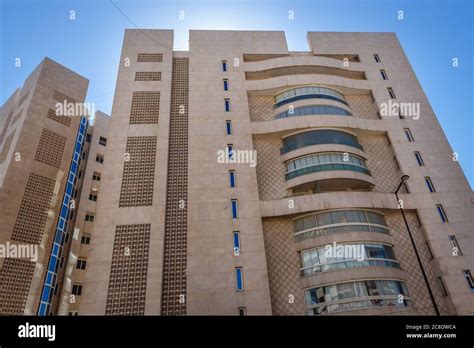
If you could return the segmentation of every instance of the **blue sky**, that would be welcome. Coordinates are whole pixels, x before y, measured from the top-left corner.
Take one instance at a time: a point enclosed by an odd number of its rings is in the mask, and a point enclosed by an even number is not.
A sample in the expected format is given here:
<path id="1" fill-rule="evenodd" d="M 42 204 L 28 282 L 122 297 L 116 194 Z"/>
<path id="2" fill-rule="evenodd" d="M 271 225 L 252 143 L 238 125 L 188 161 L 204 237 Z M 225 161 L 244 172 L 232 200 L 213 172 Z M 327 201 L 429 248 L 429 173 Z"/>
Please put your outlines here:
<path id="1" fill-rule="evenodd" d="M 290 50 L 307 50 L 306 31 L 395 31 L 445 132 L 454 151 L 458 152 L 461 165 L 473 188 L 474 184 L 473 60 L 473 6 L 470 0 L 405 0 L 395 1 L 369 0 L 279 1 L 237 0 L 231 1 L 113 0 L 139 28 L 175 29 L 175 49 L 182 50 L 188 47 L 188 29 L 285 30 Z M 0 105 L 4 102 L 40 62 L 46 55 L 89 79 L 88 102 L 94 102 L 98 109 L 110 114 L 124 29 L 133 27 L 114 7 L 110 0 L 0 0 L 0 82 Z M 397 20 L 397 10 L 404 10 L 404 21 Z M 456 56 L 459 60 L 459 67 L 454 68 L 451 61 Z M 15 67 L 15 58 L 21 58 L 21 67 Z M 288 11 L 294 11 L 294 20 L 288 19 Z M 76 20 L 70 20 L 70 11 L 75 11 Z M 179 18 L 180 11 L 184 11 L 184 19 Z"/>

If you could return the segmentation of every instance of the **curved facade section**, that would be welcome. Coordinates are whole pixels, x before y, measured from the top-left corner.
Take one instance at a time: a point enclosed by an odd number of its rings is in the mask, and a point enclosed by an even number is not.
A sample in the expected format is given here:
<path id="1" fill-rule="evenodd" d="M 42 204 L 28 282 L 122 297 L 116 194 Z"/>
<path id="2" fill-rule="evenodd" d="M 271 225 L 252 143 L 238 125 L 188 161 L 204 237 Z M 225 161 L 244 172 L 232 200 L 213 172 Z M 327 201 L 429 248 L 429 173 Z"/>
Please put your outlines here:
<path id="1" fill-rule="evenodd" d="M 365 162 L 365 159 L 359 156 L 348 153 L 329 152 L 327 153 L 317 153 L 294 159 L 286 162 L 287 172 L 285 175 L 285 180 L 289 180 L 306 174 L 324 171 L 345 170 L 363 173 L 369 175 L 371 174 Z"/>
<path id="2" fill-rule="evenodd" d="M 348 105 L 343 94 L 336 90 L 330 88 L 318 86 L 304 86 L 290 89 L 276 95 L 275 100 L 274 109 L 286 104 L 297 101 L 301 100 L 310 99 L 325 99 L 332 100 Z"/>
<path id="3" fill-rule="evenodd" d="M 342 108 L 330 105 L 312 105 L 308 106 L 297 107 L 284 112 L 279 113 L 275 117 L 275 119 L 279 119 L 293 117 L 302 116 L 325 115 L 352 116 L 352 113 Z"/>
<path id="4" fill-rule="evenodd" d="M 326 285 L 311 288 L 304 290 L 305 303 L 308 315 L 332 314 L 349 311 L 379 307 L 406 307 L 412 305 L 411 297 L 406 284 L 404 281 L 392 279 L 373 279 L 369 280 L 364 280 Z"/>
<path id="5" fill-rule="evenodd" d="M 297 65 L 295 66 L 285 66 L 252 72 L 246 71 L 245 76 L 246 80 L 261 80 L 281 76 L 295 75 L 316 74 L 335 76 L 338 76 L 356 80 L 367 80 L 364 72 L 325 66 L 319 65 Z"/>
<path id="6" fill-rule="evenodd" d="M 301 276 L 305 277 L 317 273 L 343 269 L 347 269 L 359 267 L 381 267 L 400 268 L 399 262 L 396 260 L 393 247 L 386 244 L 365 242 L 363 243 L 346 243 L 335 245 L 326 245 L 301 251 L 302 265 L 301 272 Z"/>
<path id="7" fill-rule="evenodd" d="M 350 146 L 362 150 L 362 147 L 358 141 L 356 136 L 344 131 L 332 129 L 318 129 L 291 135 L 283 139 L 283 145 L 281 149 L 281 155 L 297 149 L 312 145 L 327 144 L 340 144 Z"/>
<path id="8" fill-rule="evenodd" d="M 383 215 L 374 211 L 366 210 L 337 210 L 335 211 L 328 211 L 315 213 L 300 217 L 293 220 L 294 232 L 294 237 L 296 241 L 332 234 L 348 232 L 369 232 L 389 234 L 389 230 L 387 224 Z"/>

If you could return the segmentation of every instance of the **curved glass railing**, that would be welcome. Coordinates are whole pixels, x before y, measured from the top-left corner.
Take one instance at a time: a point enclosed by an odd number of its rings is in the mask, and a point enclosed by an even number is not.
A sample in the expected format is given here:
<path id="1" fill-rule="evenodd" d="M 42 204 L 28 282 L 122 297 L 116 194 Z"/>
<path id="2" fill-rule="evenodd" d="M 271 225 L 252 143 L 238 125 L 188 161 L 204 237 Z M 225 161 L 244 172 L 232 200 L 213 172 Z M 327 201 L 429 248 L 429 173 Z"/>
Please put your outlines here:
<path id="1" fill-rule="evenodd" d="M 330 129 L 319 129 L 317 130 L 313 130 L 292 135 L 283 139 L 283 145 L 280 150 L 282 154 L 301 148 L 313 145 L 328 144 L 337 144 L 350 146 L 362 150 L 362 146 L 358 143 L 357 137 L 349 133 L 343 131 Z"/>
<path id="2" fill-rule="evenodd" d="M 371 232 L 389 234 L 389 231 L 385 219 L 383 215 L 372 211 L 362 210 L 337 210 L 318 213 L 315 213 L 298 218 L 293 221 L 294 227 L 294 232 L 295 240 L 298 241 L 321 236 L 331 234 L 349 232 Z"/>
<path id="3" fill-rule="evenodd" d="M 333 246 L 332 245 L 319 247 L 301 252 L 302 261 L 301 276 L 307 276 L 321 272 L 358 267 L 379 267 L 400 268 L 399 262 L 396 259 L 392 247 L 384 244 L 376 243 L 346 243 Z"/>
<path id="4" fill-rule="evenodd" d="M 303 116 L 322 115 L 333 115 L 348 116 L 352 116 L 352 113 L 342 108 L 330 105 L 313 105 L 309 106 L 305 106 L 299 107 L 280 113 L 274 117 L 277 119 L 281 119 L 291 117 Z"/>
<path id="5" fill-rule="evenodd" d="M 333 284 L 331 285 L 317 287 L 305 290 L 305 301 L 307 308 L 307 314 L 312 315 L 330 314 L 360 309 L 376 307 L 402 307 L 411 306 L 412 302 L 405 282 L 394 280 L 364 280 L 360 281 Z"/>
<path id="6" fill-rule="evenodd" d="M 288 90 L 281 93 L 275 96 L 275 101 L 274 108 L 277 108 L 283 105 L 299 100 L 317 98 L 332 100 L 340 102 L 346 105 L 348 105 L 343 95 L 339 92 L 333 89 L 325 87 L 311 86 L 305 87 L 299 87 Z"/>
<path id="7" fill-rule="evenodd" d="M 296 177 L 312 173 L 324 171 L 343 170 L 353 171 L 371 175 L 369 170 L 367 167 L 364 159 L 355 155 L 344 153 L 317 153 L 319 154 L 314 154 L 295 159 L 287 162 L 287 172 L 284 179 L 289 180 Z"/>

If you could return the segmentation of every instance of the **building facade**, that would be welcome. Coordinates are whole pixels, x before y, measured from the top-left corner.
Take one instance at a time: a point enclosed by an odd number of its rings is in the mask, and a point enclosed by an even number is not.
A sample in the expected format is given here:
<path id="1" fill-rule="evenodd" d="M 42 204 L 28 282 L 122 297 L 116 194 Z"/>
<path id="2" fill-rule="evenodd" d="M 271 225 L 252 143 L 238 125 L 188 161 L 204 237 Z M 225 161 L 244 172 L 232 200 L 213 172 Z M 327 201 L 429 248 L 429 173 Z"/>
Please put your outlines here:
<path id="1" fill-rule="evenodd" d="M 88 85 L 87 79 L 46 57 L 25 82 L 23 87 L 18 89 L 1 108 L 0 167 L 0 236 L 2 256 L 0 260 L 0 315 L 43 315 L 58 313 L 59 299 L 65 284 L 65 261 L 70 253 L 71 241 L 76 240 L 82 231 L 75 227 L 76 219 L 90 139 L 94 128 L 83 114 L 74 115 L 77 106 L 83 107 Z M 104 127 L 108 122 L 108 116 L 98 113 L 98 132 L 105 131 Z M 66 108 L 58 108 L 62 103 Z"/>
<path id="2" fill-rule="evenodd" d="M 48 308 L 51 314 L 92 315 L 474 315 L 473 194 L 464 175 L 396 36 L 391 33 L 307 33 L 309 51 L 289 52 L 283 31 L 190 31 L 189 51 L 173 51 L 173 30 L 126 30 L 110 122 L 106 115 L 96 115 L 98 137 L 91 144 L 74 225 L 75 234 L 68 246 L 57 297 Z M 38 288 L 23 311 L 30 314 L 41 292 Z M 14 95 L 4 108 L 18 98 Z"/>

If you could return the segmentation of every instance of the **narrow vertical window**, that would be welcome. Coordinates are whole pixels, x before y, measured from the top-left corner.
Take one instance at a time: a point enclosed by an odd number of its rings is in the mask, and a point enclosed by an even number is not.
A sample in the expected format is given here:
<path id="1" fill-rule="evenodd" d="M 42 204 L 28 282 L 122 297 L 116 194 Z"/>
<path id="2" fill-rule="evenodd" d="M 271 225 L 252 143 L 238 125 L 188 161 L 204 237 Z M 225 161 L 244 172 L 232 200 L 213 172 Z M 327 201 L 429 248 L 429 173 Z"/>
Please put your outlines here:
<path id="1" fill-rule="evenodd" d="M 222 71 L 225 72 L 227 71 L 227 62 L 226 60 L 222 60 Z"/>
<path id="2" fill-rule="evenodd" d="M 226 120 L 226 133 L 227 135 L 231 135 L 232 133 L 232 122 L 230 120 Z"/>
<path id="3" fill-rule="evenodd" d="M 435 189 L 431 179 L 429 178 L 431 177 L 426 177 L 424 178 L 427 186 L 430 192 L 432 193 L 436 192 L 436 189 Z"/>
<path id="4" fill-rule="evenodd" d="M 233 159 L 234 149 L 233 144 L 228 144 L 227 147 L 228 157 L 229 159 Z"/>
<path id="5" fill-rule="evenodd" d="M 418 152 L 414 152 L 415 157 L 417 162 L 419 166 L 424 166 L 424 162 L 420 153 Z"/>
<path id="6" fill-rule="evenodd" d="M 448 238 L 452 247 L 453 256 L 458 256 L 462 255 L 462 251 L 461 250 L 458 242 L 456 236 L 452 235 L 449 235 Z"/>
<path id="7" fill-rule="evenodd" d="M 395 93 L 394 92 L 392 88 L 390 87 L 388 87 L 387 90 L 389 94 L 392 99 L 396 99 Z"/>
<path id="8" fill-rule="evenodd" d="M 228 91 L 229 89 L 229 83 L 228 79 L 223 79 L 223 85 L 224 91 Z"/>
<path id="9" fill-rule="evenodd" d="M 436 207 L 440 216 L 440 217 L 443 223 L 444 222 L 448 222 L 448 219 L 443 207 L 441 206 L 443 205 L 440 204 L 436 205 Z"/>
<path id="10" fill-rule="evenodd" d="M 245 316 L 246 314 L 246 308 L 244 307 L 238 307 L 239 316 Z"/>
<path id="11" fill-rule="evenodd" d="M 235 170 L 231 170 L 229 171 L 230 187 L 232 188 L 236 187 L 236 175 Z"/>
<path id="12" fill-rule="evenodd" d="M 380 58 L 378 54 L 374 54 L 374 56 L 373 54 L 375 62 L 380 63 L 381 62 Z"/>
<path id="13" fill-rule="evenodd" d="M 408 141 L 410 142 L 414 142 L 414 139 L 412 134 L 409 128 L 404 128 L 404 131 Z"/>
<path id="14" fill-rule="evenodd" d="M 235 267 L 236 279 L 236 291 L 243 291 L 243 271 L 242 267 L 237 267 L 236 269 Z"/>
<path id="15" fill-rule="evenodd" d="M 463 270 L 463 273 L 467 282 L 471 292 L 474 292 L 474 281 L 471 273 L 470 270 Z"/>
<path id="16" fill-rule="evenodd" d="M 380 73 L 383 80 L 388 80 L 388 77 L 386 71 L 384 69 L 380 69 Z"/>
<path id="17" fill-rule="evenodd" d="M 234 200 L 231 200 L 232 210 L 232 217 L 233 219 L 237 219 L 238 217 L 238 203 L 236 199 L 232 199 Z"/>
<path id="18" fill-rule="evenodd" d="M 225 111 L 228 112 L 230 111 L 230 99 L 228 98 L 226 98 L 224 99 L 225 103 Z"/>
<path id="19" fill-rule="evenodd" d="M 234 255 L 236 255 L 236 256 L 240 254 L 240 234 L 238 231 L 234 231 L 233 234 L 233 242 L 234 246 L 233 251 L 234 249 Z"/>

